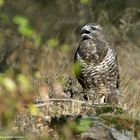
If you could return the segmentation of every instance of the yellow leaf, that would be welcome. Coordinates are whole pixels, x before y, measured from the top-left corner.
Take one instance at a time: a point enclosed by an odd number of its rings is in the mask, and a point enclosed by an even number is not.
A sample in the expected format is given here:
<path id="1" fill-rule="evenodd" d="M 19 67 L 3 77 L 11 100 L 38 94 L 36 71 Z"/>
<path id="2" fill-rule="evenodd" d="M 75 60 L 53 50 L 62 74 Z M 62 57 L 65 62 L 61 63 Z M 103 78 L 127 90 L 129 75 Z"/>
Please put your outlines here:
<path id="1" fill-rule="evenodd" d="M 16 85 L 12 79 L 8 78 L 4 78 L 2 81 L 3 86 L 10 92 L 14 92 L 16 89 Z"/>
<path id="2" fill-rule="evenodd" d="M 4 0 L 0 0 L 0 6 L 1 8 L 4 4 Z"/>
<path id="3" fill-rule="evenodd" d="M 31 114 L 34 116 L 38 115 L 39 111 L 37 107 L 35 105 L 31 104 L 29 104 L 29 109 Z"/>
<path id="4" fill-rule="evenodd" d="M 18 81 L 23 91 L 30 91 L 32 88 L 31 84 L 28 78 L 26 78 L 28 77 L 22 74 L 19 74 L 17 78 Z"/>
<path id="5" fill-rule="evenodd" d="M 71 49 L 69 45 L 65 44 L 63 45 L 62 45 L 61 49 L 62 51 L 67 53 L 70 52 L 70 48 Z"/>

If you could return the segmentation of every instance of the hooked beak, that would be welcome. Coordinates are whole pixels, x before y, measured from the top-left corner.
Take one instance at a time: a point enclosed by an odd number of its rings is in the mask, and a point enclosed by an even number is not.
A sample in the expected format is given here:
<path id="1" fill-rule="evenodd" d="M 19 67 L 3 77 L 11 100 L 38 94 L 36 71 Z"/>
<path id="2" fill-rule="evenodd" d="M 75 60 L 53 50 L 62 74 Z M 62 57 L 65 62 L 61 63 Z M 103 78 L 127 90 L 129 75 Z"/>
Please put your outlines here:
<path id="1" fill-rule="evenodd" d="M 91 34 L 90 36 L 91 30 L 90 26 L 87 26 L 87 25 L 83 27 L 81 31 L 82 35 L 81 33 L 82 40 L 91 39 Z"/>

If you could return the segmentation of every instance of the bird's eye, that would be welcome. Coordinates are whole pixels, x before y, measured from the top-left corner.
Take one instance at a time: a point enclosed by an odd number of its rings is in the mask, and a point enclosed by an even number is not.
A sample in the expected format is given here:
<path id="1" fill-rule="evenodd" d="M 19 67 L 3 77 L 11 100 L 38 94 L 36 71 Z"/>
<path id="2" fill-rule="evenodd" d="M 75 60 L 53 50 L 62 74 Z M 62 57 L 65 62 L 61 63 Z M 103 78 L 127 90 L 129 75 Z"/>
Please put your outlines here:
<path id="1" fill-rule="evenodd" d="M 91 25 L 92 30 L 96 30 L 96 27 L 92 26 Z"/>

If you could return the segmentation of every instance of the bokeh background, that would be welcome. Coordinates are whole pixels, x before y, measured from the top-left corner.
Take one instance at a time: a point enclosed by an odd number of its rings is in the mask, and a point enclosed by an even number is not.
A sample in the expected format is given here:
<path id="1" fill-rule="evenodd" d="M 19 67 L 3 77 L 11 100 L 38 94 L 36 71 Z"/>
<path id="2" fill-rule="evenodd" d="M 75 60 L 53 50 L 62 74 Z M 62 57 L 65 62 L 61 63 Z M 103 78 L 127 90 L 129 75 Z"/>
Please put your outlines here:
<path id="1" fill-rule="evenodd" d="M 24 105 L 32 100 L 31 95 L 37 92 L 44 92 L 44 94 L 48 94 L 48 88 L 45 84 L 49 81 L 52 81 L 58 77 L 63 75 L 67 75 L 74 78 L 73 69 L 73 56 L 80 40 L 80 30 L 82 26 L 90 22 L 98 23 L 102 25 L 110 38 L 112 45 L 117 50 L 120 72 L 120 85 L 121 87 L 120 104 L 124 109 L 136 116 L 140 116 L 140 49 L 140 0 L 0 0 L 0 74 L 0 112 L 1 126 L 8 126 L 15 110 L 21 110 Z M 55 82 L 57 89 L 60 90 L 59 83 Z"/>

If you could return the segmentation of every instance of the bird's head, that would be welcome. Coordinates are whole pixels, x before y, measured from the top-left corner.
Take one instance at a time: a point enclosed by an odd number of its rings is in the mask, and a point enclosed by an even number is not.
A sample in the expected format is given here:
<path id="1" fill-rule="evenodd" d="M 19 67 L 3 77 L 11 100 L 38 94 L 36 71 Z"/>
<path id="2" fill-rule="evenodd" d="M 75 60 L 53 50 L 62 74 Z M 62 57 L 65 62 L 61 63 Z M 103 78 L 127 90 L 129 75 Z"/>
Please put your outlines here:
<path id="1" fill-rule="evenodd" d="M 103 27 L 98 24 L 92 23 L 90 23 L 86 25 L 81 29 L 81 34 L 82 40 L 93 39 L 99 39 L 104 40 L 104 36 L 105 38 L 104 33 Z"/>

